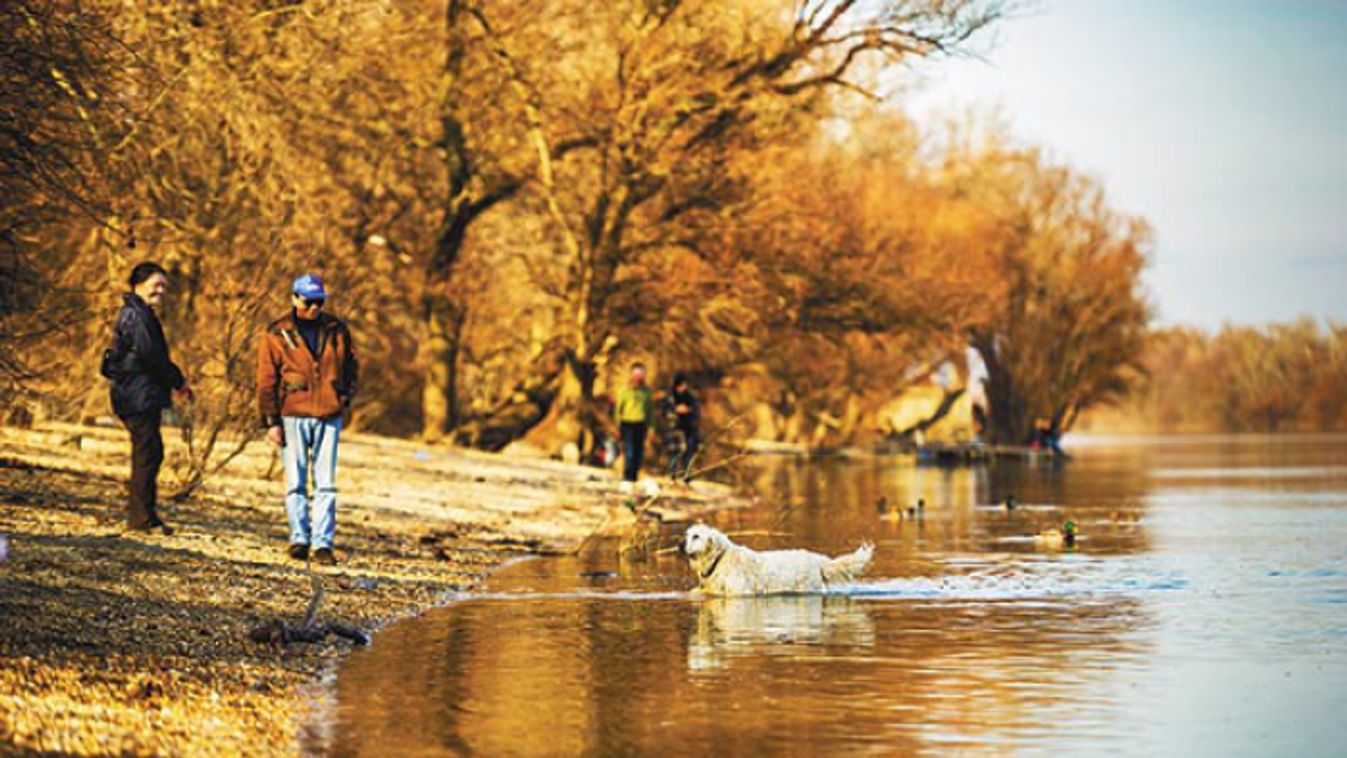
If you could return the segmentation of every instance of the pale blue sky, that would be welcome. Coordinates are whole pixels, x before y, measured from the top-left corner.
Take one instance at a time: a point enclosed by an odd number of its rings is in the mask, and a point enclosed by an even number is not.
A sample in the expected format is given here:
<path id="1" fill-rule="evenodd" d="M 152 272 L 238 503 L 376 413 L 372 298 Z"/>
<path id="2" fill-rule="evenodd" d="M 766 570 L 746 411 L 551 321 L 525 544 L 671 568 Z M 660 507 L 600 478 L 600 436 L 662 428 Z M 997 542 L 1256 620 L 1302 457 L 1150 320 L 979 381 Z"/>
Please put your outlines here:
<path id="1" fill-rule="evenodd" d="M 1040 0 L 1036 11 L 1002 23 L 984 60 L 943 61 L 925 70 L 926 84 L 910 101 L 918 115 L 951 112 L 972 105 L 999 104 L 1003 116 L 1018 137 L 1048 146 L 1055 155 L 1103 180 L 1115 207 L 1147 217 L 1158 236 L 1147 284 L 1161 324 L 1187 323 L 1216 328 L 1223 322 L 1253 323 L 1308 315 L 1347 321 L 1347 0 Z"/>

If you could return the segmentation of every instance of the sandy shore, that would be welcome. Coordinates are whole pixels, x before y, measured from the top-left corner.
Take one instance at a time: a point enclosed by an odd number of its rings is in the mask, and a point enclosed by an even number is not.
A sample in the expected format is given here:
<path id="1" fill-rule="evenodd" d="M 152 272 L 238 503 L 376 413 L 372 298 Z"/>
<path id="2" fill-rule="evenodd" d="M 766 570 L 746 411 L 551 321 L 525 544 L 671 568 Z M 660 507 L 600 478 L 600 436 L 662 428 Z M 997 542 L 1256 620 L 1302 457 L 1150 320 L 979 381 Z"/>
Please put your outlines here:
<path id="1" fill-rule="evenodd" d="M 301 689 L 350 648 L 344 640 L 279 646 L 249 641 L 247 632 L 259 622 L 278 618 L 297 624 L 311 595 L 310 567 L 287 558 L 280 468 L 267 448 L 256 444 L 189 500 L 160 509 L 178 533 L 168 537 L 123 534 L 124 483 L 130 444 L 121 430 L 54 425 L 34 430 L 0 429 L 0 532 L 9 538 L 9 559 L 0 565 L 0 753 L 95 755 L 293 755 L 305 706 Z M 527 553 L 570 552 L 595 532 L 624 529 L 632 520 L 609 473 L 547 461 L 514 460 L 479 452 L 426 448 L 411 442 L 349 434 L 342 439 L 337 567 L 318 569 L 325 593 L 318 620 L 338 620 L 370 629 L 433 606 L 453 590 L 471 587 L 504 561 Z M 691 514 L 736 503 L 727 489 L 712 484 L 659 501 L 669 514 Z M 178 434 L 166 429 L 171 461 Z"/>

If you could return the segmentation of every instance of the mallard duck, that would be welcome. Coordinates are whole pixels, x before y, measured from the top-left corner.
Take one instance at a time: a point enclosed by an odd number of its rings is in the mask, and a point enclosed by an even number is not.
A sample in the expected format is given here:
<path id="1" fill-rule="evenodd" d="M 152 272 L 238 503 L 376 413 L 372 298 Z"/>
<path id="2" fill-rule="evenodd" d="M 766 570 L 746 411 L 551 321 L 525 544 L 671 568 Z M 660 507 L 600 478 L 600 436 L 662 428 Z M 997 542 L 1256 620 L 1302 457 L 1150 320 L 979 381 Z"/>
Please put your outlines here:
<path id="1" fill-rule="evenodd" d="M 1045 547 L 1058 548 L 1075 546 L 1078 533 L 1077 524 L 1073 521 L 1066 521 L 1061 528 L 1051 528 L 1040 531 L 1034 538 L 1036 543 Z"/>
<path id="2" fill-rule="evenodd" d="M 924 512 L 926 505 L 925 499 L 918 499 L 918 500 L 915 506 L 909 506 L 907 513 L 910 518 L 919 518 L 924 515 Z"/>
<path id="3" fill-rule="evenodd" d="M 886 497 L 881 496 L 876 502 L 876 509 L 880 519 L 893 522 L 900 522 L 904 520 L 904 511 L 899 507 L 890 507 Z"/>

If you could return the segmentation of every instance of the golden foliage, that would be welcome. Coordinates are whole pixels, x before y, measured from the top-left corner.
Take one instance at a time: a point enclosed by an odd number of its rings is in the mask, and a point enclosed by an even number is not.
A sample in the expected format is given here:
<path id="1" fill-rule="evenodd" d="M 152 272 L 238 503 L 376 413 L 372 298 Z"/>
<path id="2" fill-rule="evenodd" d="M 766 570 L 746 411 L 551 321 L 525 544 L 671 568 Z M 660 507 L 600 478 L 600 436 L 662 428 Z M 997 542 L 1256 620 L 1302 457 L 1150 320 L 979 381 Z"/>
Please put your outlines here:
<path id="1" fill-rule="evenodd" d="M 52 314 L 60 281 L 85 293 L 78 302 L 96 318 L 61 327 L 82 337 L 31 362 L 42 378 L 24 380 L 57 416 L 98 415 L 105 400 L 92 370 L 125 268 L 144 257 L 165 263 L 176 289 L 165 319 L 175 351 L 202 396 L 191 414 L 195 439 L 207 443 L 186 469 L 189 484 L 213 464 L 211 441 L 252 424 L 245 365 L 257 330 L 284 309 L 286 284 L 299 271 L 318 271 L 331 284 L 331 309 L 351 321 L 367 372 L 355 418 L 363 428 L 497 446 L 526 433 L 549 449 L 567 440 L 589 444 L 605 422 L 596 404 L 622 361 L 643 356 L 662 370 L 691 370 L 702 388 L 733 385 L 716 404 L 771 419 L 769 436 L 841 443 L 875 432 L 868 416 L 887 398 L 946 359 L 960 364 L 968 340 L 997 345 L 997 364 L 1036 394 L 995 405 L 993 416 L 1050 415 L 1060 422 L 1122 389 L 1146 313 L 1136 292 L 1145 229 L 1110 212 L 1095 185 L 1029 150 L 938 137 L 862 96 L 892 64 L 958 50 L 1004 11 L 999 0 L 776 3 L 768 0 L 513 4 L 466 1 L 321 0 L 306 4 L 152 2 L 133 9 L 109 2 L 76 39 L 115 39 L 132 57 L 93 59 L 90 77 L 125 114 L 78 185 L 97 211 L 84 220 L 53 216 L 28 232 L 35 246 L 63 252 L 32 264 L 31 314 Z M 60 50 L 48 40 L 24 39 L 28 48 Z M 57 79 L 45 96 L 71 99 Z M 95 155 L 87 144 L 72 142 L 75 155 Z"/>
<path id="2" fill-rule="evenodd" d="M 1143 388 L 1117 410 L 1118 419 L 1130 427 L 1162 432 L 1326 431 L 1347 429 L 1347 328 L 1339 323 L 1322 327 L 1307 319 L 1257 327 L 1228 325 L 1214 334 L 1184 327 L 1158 330 L 1151 337 L 1142 358 L 1149 378 Z"/>

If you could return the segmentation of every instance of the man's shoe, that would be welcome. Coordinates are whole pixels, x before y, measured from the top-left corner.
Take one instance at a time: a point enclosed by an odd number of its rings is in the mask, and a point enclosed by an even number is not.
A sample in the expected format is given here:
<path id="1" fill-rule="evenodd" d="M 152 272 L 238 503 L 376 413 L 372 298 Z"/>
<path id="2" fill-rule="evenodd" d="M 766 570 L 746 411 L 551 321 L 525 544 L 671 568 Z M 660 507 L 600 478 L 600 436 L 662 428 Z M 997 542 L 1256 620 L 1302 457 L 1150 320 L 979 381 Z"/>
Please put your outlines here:
<path id="1" fill-rule="evenodd" d="M 299 543 L 294 543 L 289 546 L 288 553 L 292 559 L 301 560 L 307 560 L 309 553 L 309 547 L 307 544 Z"/>
<path id="2" fill-rule="evenodd" d="M 314 551 L 314 561 L 323 565 L 331 566 L 336 564 L 336 560 L 331 548 L 319 548 Z"/>

